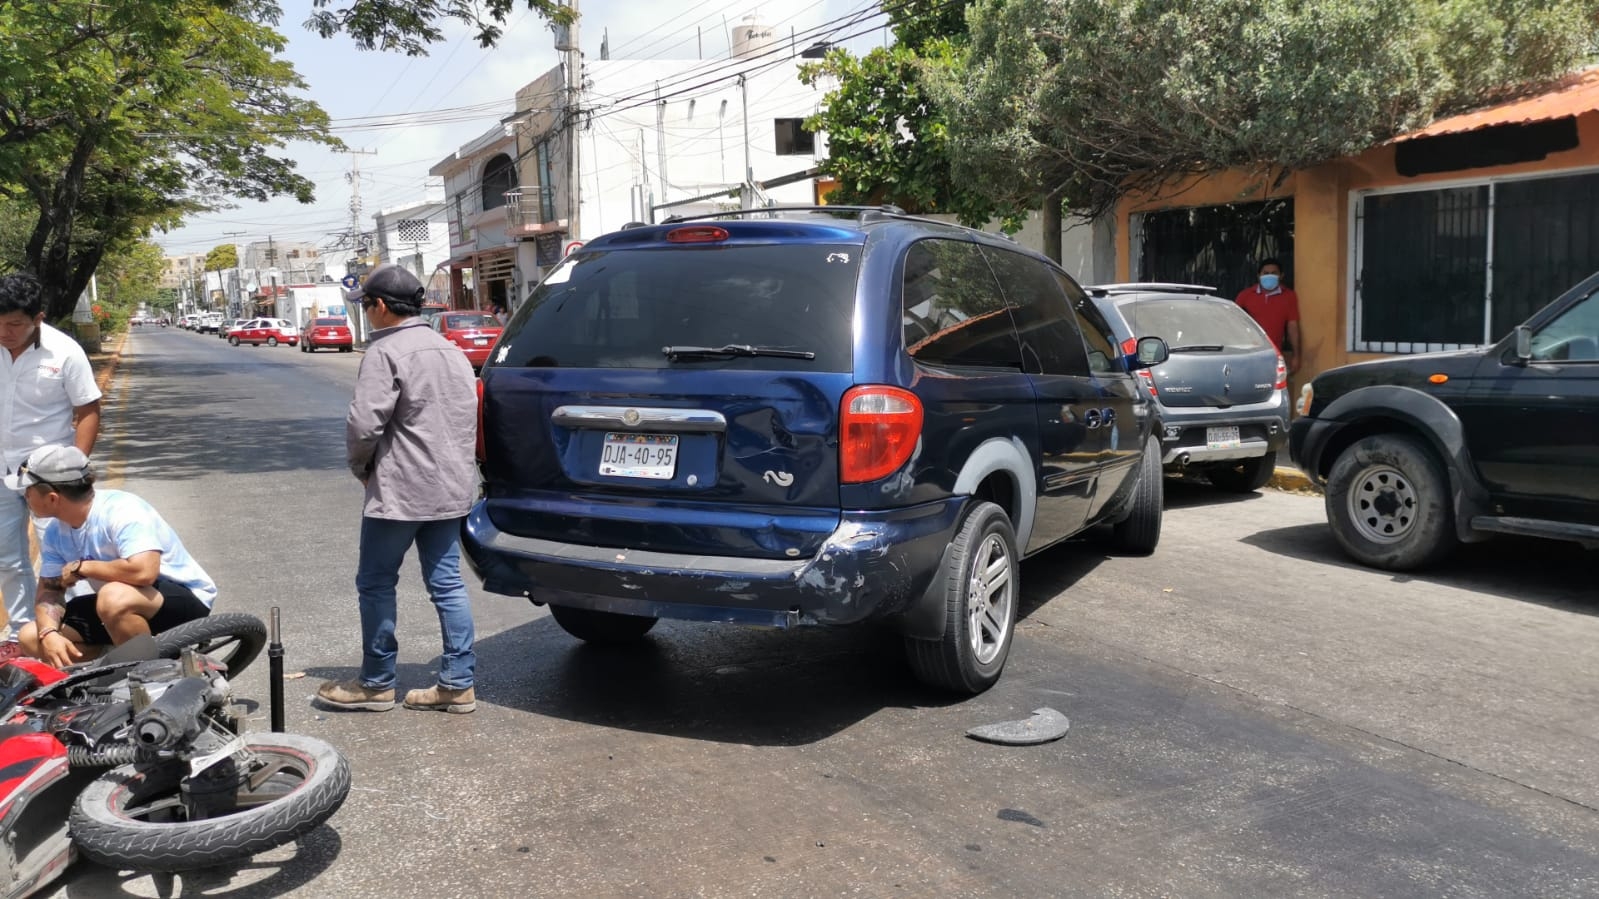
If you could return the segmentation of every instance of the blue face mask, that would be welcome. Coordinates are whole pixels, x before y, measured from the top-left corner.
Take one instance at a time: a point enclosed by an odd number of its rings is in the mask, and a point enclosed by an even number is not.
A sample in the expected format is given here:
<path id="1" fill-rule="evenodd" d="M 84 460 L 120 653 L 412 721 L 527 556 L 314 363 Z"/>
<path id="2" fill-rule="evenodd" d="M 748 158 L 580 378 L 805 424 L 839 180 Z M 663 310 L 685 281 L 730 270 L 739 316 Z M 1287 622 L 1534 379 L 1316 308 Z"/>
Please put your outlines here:
<path id="1" fill-rule="evenodd" d="M 1268 291 L 1276 289 L 1279 285 L 1280 277 L 1278 274 L 1261 274 L 1259 280 L 1260 284 L 1263 289 Z"/>

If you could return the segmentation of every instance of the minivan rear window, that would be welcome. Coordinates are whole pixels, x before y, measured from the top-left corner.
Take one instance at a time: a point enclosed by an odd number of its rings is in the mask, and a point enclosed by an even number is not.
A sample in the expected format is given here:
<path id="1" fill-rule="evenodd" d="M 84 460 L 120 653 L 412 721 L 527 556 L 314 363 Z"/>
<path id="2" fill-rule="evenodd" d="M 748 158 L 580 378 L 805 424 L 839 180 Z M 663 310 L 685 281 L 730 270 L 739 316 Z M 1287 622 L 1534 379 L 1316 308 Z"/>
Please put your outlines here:
<path id="1" fill-rule="evenodd" d="M 844 372 L 851 371 L 855 285 L 859 266 L 860 246 L 820 244 L 765 244 L 609 250 L 568 257 L 541 282 L 511 320 L 491 362 L 493 366 L 662 369 L 686 367 Z M 813 360 L 769 356 L 691 355 L 668 360 L 663 347 L 720 347 L 729 345 L 813 352 Z"/>
<path id="2" fill-rule="evenodd" d="M 1223 303 L 1201 301 L 1190 298 L 1150 298 L 1119 304 L 1119 310 L 1137 336 L 1161 336 L 1173 351 L 1186 347 L 1217 346 L 1229 349 L 1257 349 L 1270 345 L 1267 336 L 1242 309 Z"/>

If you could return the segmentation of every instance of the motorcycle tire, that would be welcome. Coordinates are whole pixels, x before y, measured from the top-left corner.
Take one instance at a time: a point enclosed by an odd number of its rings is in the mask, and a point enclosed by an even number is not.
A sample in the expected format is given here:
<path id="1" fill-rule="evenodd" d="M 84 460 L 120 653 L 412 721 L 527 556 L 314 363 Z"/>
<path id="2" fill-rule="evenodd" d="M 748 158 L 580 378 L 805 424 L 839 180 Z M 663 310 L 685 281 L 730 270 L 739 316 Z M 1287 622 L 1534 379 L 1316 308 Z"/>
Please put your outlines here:
<path id="1" fill-rule="evenodd" d="M 249 753 L 279 767 L 256 792 L 241 787 L 242 806 L 215 816 L 187 821 L 182 796 L 185 765 L 169 763 L 153 767 L 123 766 L 99 776 L 78 795 L 69 817 L 69 833 L 83 856 L 106 867 L 161 872 L 175 872 L 235 863 L 290 842 L 318 827 L 334 814 L 348 795 L 351 782 L 349 764 L 329 743 L 307 736 L 284 733 L 254 733 L 245 736 Z"/>
<path id="2" fill-rule="evenodd" d="M 257 617 L 243 613 L 221 613 L 183 623 L 154 636 L 161 658 L 178 658 L 185 648 L 193 648 L 226 666 L 229 679 L 235 678 L 257 658 L 267 641 L 266 625 Z"/>

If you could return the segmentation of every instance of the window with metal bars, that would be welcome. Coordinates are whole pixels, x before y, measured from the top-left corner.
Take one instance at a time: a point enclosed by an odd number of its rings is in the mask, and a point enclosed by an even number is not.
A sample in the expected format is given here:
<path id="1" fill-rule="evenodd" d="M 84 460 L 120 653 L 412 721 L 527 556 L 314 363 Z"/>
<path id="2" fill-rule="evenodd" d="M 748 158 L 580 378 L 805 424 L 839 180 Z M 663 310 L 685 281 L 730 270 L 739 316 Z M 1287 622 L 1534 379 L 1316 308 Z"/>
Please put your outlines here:
<path id="1" fill-rule="evenodd" d="M 1276 258 L 1283 264 L 1286 284 L 1293 285 L 1294 204 L 1292 198 L 1278 198 L 1267 201 L 1169 209 L 1141 214 L 1135 218 L 1133 267 L 1138 281 L 1195 284 L 1213 287 L 1217 295 L 1231 298 L 1255 282 L 1261 259 Z"/>
<path id="2" fill-rule="evenodd" d="M 1368 194 L 1357 202 L 1355 224 L 1356 267 L 1352 311 L 1352 349 L 1359 351 L 1409 353 L 1477 346 L 1494 342 L 1559 294 L 1599 268 L 1599 172 L 1499 181 L 1438 189 Z"/>
<path id="3" fill-rule="evenodd" d="M 428 239 L 428 221 L 424 219 L 411 219 L 398 221 L 396 228 L 398 240 L 405 243 L 426 243 Z"/>

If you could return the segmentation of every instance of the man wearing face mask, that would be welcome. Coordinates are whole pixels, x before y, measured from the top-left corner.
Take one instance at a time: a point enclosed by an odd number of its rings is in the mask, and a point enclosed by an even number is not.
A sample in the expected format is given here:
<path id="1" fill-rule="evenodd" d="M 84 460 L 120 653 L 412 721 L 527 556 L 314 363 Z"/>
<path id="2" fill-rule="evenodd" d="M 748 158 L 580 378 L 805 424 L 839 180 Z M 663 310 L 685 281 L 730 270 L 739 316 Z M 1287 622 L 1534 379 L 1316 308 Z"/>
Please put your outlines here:
<path id="1" fill-rule="evenodd" d="M 1296 293 L 1281 283 L 1282 267 L 1276 258 L 1266 258 L 1258 266 L 1258 283 L 1241 291 L 1235 300 L 1264 330 L 1283 355 L 1289 374 L 1297 373 L 1301 343 L 1299 307 Z"/>

